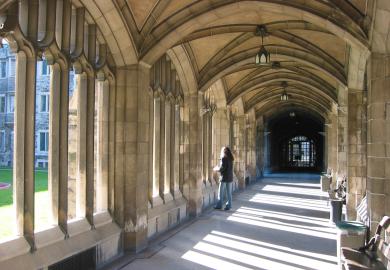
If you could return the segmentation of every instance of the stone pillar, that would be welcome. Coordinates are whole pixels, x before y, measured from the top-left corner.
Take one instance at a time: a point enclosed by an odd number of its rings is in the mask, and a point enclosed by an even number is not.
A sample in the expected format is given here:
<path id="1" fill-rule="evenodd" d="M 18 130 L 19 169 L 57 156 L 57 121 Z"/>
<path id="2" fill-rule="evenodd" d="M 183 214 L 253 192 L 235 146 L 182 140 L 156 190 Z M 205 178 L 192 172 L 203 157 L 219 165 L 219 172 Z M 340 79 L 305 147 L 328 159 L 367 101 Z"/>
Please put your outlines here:
<path id="1" fill-rule="evenodd" d="M 174 105 L 174 126 L 174 134 L 173 157 L 172 164 L 173 172 L 172 170 L 173 176 L 173 184 L 172 191 L 175 199 L 177 199 L 181 197 L 182 196 L 181 192 L 179 188 L 180 184 L 180 171 L 181 167 L 180 156 L 180 135 L 181 137 L 180 130 L 180 105 L 179 100 L 176 100 L 176 101 Z"/>
<path id="2" fill-rule="evenodd" d="M 202 157 L 202 126 L 202 122 L 200 114 L 201 110 L 203 107 L 203 94 L 195 94 L 189 95 L 187 99 L 185 99 L 185 107 L 189 108 L 189 117 L 188 122 L 189 128 L 188 132 L 189 150 L 189 197 L 188 207 L 189 215 L 193 217 L 197 216 L 201 213 L 202 209 L 202 188 L 203 184 Z"/>
<path id="3" fill-rule="evenodd" d="M 149 117 L 149 121 L 150 125 L 149 132 L 149 139 L 150 143 L 149 150 L 149 162 L 151 165 L 150 167 L 149 165 L 148 186 L 148 195 L 149 203 L 148 207 L 151 208 L 153 205 L 153 197 L 155 188 L 154 187 L 154 160 L 153 156 L 154 146 L 154 92 L 152 87 L 150 87 L 148 92 L 149 94 L 149 110 L 150 108 Z M 151 75 L 151 84 L 152 86 L 153 79 Z M 154 70 L 150 73 L 153 74 Z"/>
<path id="4" fill-rule="evenodd" d="M 253 178 L 256 174 L 255 167 L 256 169 L 255 146 L 255 133 L 256 127 L 255 122 L 251 122 L 248 118 L 247 123 L 246 133 L 245 148 L 245 172 L 244 179 L 248 177 L 251 182 Z"/>
<path id="5" fill-rule="evenodd" d="M 85 217 L 86 213 L 86 175 L 87 165 L 86 161 L 87 149 L 87 75 L 84 73 L 80 74 L 75 74 L 76 77 L 75 92 L 74 94 L 77 94 L 77 153 L 76 163 L 77 162 L 76 197 L 76 217 Z"/>
<path id="6" fill-rule="evenodd" d="M 148 66 L 141 63 L 140 64 L 129 66 L 126 71 L 126 84 L 124 130 L 124 195 L 124 230 L 123 234 L 124 238 L 124 246 L 125 250 L 140 251 L 147 247 L 148 184 L 147 178 L 149 171 L 149 140 L 149 96 L 148 92 L 149 88 L 149 76 L 150 70 Z"/>
<path id="7" fill-rule="evenodd" d="M 329 114 L 328 121 L 325 125 L 327 136 L 328 144 L 327 146 L 328 156 L 327 168 L 332 174 L 333 172 L 334 176 L 337 171 L 337 156 L 338 158 L 337 151 L 338 147 L 337 146 L 337 129 L 338 125 L 337 120 L 337 105 L 334 105 L 334 107 L 333 111 Z M 334 182 L 337 179 L 333 179 L 333 184 Z M 335 188 L 334 185 L 333 188 Z"/>
<path id="8" fill-rule="evenodd" d="M 165 93 L 161 89 L 160 94 L 160 112 L 159 110 L 160 118 L 160 131 L 158 134 L 160 137 L 160 147 L 159 164 L 160 168 L 159 169 L 159 192 L 162 199 L 164 199 L 165 185 L 165 127 L 165 102 L 167 97 L 166 97 Z"/>
<path id="9" fill-rule="evenodd" d="M 68 111 L 69 113 L 68 99 L 69 77 L 67 65 L 60 61 L 61 65 L 57 63 L 54 64 L 52 57 L 48 56 L 46 61 L 51 65 L 50 84 L 50 91 L 49 138 L 49 155 L 48 184 L 50 209 L 49 222 L 53 225 L 59 225 L 64 232 L 67 233 L 68 205 L 68 166 L 63 166 L 60 164 L 68 164 Z"/>
<path id="10" fill-rule="evenodd" d="M 207 154 L 208 152 L 207 161 L 207 179 L 211 186 L 212 184 L 213 186 L 213 170 L 212 157 L 213 159 L 212 152 L 212 146 L 213 130 L 214 132 L 213 125 L 213 120 L 214 112 L 212 111 L 211 110 L 208 114 L 207 121 Z"/>
<path id="11" fill-rule="evenodd" d="M 115 161 L 116 147 L 115 143 L 116 135 L 116 127 L 115 129 L 116 123 L 116 84 L 114 80 L 109 79 L 109 104 L 110 102 L 109 109 L 109 148 L 108 146 L 109 152 L 109 180 L 108 189 L 109 187 L 108 200 L 109 204 L 108 207 L 111 214 L 114 215 L 115 211 L 115 200 L 116 196 L 115 189 L 116 178 Z"/>
<path id="12" fill-rule="evenodd" d="M 356 211 L 355 209 L 364 195 L 366 188 L 366 172 L 367 168 L 366 159 L 367 130 L 366 105 L 366 91 L 362 90 L 349 89 L 348 92 L 348 176 L 347 199 L 347 216 L 348 220 L 356 220 Z"/>
<path id="13" fill-rule="evenodd" d="M 155 91 L 153 99 L 154 110 L 153 111 L 154 115 L 153 120 L 153 165 L 152 163 L 153 169 L 153 175 L 152 198 L 152 205 L 155 206 L 161 205 L 163 202 L 160 196 L 160 173 L 161 139 L 161 114 L 160 116 L 161 108 L 161 91 Z"/>
<path id="14" fill-rule="evenodd" d="M 212 118 L 212 127 L 213 125 L 212 134 L 212 155 L 213 153 L 212 163 L 212 167 L 220 164 L 220 154 L 222 147 L 229 145 L 229 136 L 230 132 L 229 127 L 229 122 L 227 116 L 227 109 L 217 109 L 214 114 Z M 220 173 L 216 173 L 214 178 L 218 179 Z"/>
<path id="15" fill-rule="evenodd" d="M 200 109 L 201 119 L 200 118 L 201 123 L 200 128 L 201 141 L 202 145 L 201 144 L 202 154 L 202 159 L 201 157 L 202 163 L 202 177 L 204 185 L 207 185 L 207 133 L 207 123 L 206 121 L 207 113 L 205 110 L 204 92 L 199 92 L 198 96 Z"/>
<path id="16" fill-rule="evenodd" d="M 190 132 L 189 128 L 190 126 L 190 114 L 189 106 L 188 97 L 185 97 L 180 103 L 180 121 L 181 125 L 180 130 L 181 139 L 180 152 L 181 169 L 180 170 L 180 185 L 182 192 L 183 196 L 187 199 L 189 199 L 190 183 L 190 144 L 189 140 Z"/>
<path id="17" fill-rule="evenodd" d="M 35 250 L 34 222 L 35 216 L 34 211 L 35 207 L 34 202 L 35 183 L 34 171 L 35 149 L 35 117 L 36 81 L 36 56 L 34 51 L 30 51 L 28 47 L 25 51 L 21 50 L 17 52 L 16 57 L 15 97 L 14 130 L 14 156 L 13 177 L 14 181 L 13 190 L 16 218 L 16 234 L 25 238 L 31 246 L 31 250 Z M 34 36 L 34 28 L 30 31 Z"/>
<path id="18" fill-rule="evenodd" d="M 240 189 L 244 189 L 245 187 L 245 178 L 244 180 L 245 172 L 245 148 L 246 126 L 246 119 L 245 115 L 242 115 L 237 117 L 236 122 L 236 134 L 235 132 L 236 138 L 235 137 L 236 144 L 236 148 L 235 146 L 236 153 L 235 160 L 236 158 L 235 166 L 236 166 L 235 170 L 237 174 L 238 180 L 238 184 Z"/>
<path id="19" fill-rule="evenodd" d="M 26 169 L 25 158 L 25 142 L 27 134 L 25 134 L 26 125 L 32 124 L 27 122 L 28 120 L 26 117 L 26 104 L 33 96 L 28 96 L 26 87 L 27 83 L 27 59 L 26 55 L 22 50 L 16 54 L 15 89 L 14 135 L 14 157 L 13 176 L 14 180 L 13 191 L 13 195 L 16 214 L 16 234 L 19 236 L 23 236 L 25 231 L 25 222 L 26 224 L 25 215 L 26 215 L 24 206 L 25 202 L 25 178 L 24 173 Z M 31 211 L 28 218 L 33 219 L 34 210 Z M 33 237 L 33 229 L 28 231 Z M 33 220 L 30 220 L 30 225 L 34 225 Z M 34 162 L 34 160 L 27 160 L 27 162 Z M 30 192 L 35 193 L 33 188 Z M 34 110 L 31 114 L 35 114 Z M 35 122 L 33 118 L 31 122 Z M 29 134 L 33 136 L 35 134 Z M 28 202 L 34 202 L 34 200 Z"/>
<path id="20" fill-rule="evenodd" d="M 60 83 L 60 100 L 59 107 L 60 105 L 59 128 L 59 164 L 68 164 L 69 130 L 69 64 L 58 60 L 61 74 Z M 58 207 L 58 223 L 64 233 L 67 235 L 68 229 L 68 194 L 69 178 L 68 165 L 64 166 L 59 166 L 59 181 L 58 188 L 59 186 Z"/>
<path id="21" fill-rule="evenodd" d="M 116 89 L 115 112 L 115 184 L 114 189 L 115 193 L 114 202 L 114 216 L 115 220 L 122 229 L 125 225 L 125 179 L 125 135 L 126 117 L 126 78 L 127 76 L 126 69 L 118 69 L 116 73 Z"/>
<path id="22" fill-rule="evenodd" d="M 267 154 L 267 150 L 265 146 L 265 141 L 264 132 L 265 134 L 263 117 L 257 118 L 256 142 L 256 178 L 258 179 L 262 177 L 264 172 L 265 162 L 265 157 Z"/>
<path id="23" fill-rule="evenodd" d="M 103 78 L 98 81 L 97 94 L 97 150 L 97 154 L 96 195 L 96 208 L 97 212 L 106 211 L 108 207 L 108 157 L 109 151 L 108 146 L 109 124 L 109 85 L 108 81 Z"/>
<path id="24" fill-rule="evenodd" d="M 387 191 L 390 181 L 390 154 L 388 150 L 390 145 L 390 93 L 388 87 L 390 84 L 390 74 L 389 70 L 390 56 L 381 54 L 372 54 L 369 60 L 368 67 L 368 117 L 367 156 L 367 190 L 368 202 L 371 225 L 371 229 L 374 231 L 382 217 L 390 212 L 390 197 Z"/>
<path id="25" fill-rule="evenodd" d="M 93 220 L 95 200 L 95 178 L 94 180 L 95 162 L 94 140 L 95 132 L 95 80 L 95 76 L 93 72 L 89 72 L 87 76 L 87 92 L 86 96 L 87 100 L 86 119 L 87 122 L 86 127 L 86 138 L 88 138 L 86 141 L 86 215 L 85 213 L 86 218 L 91 225 L 94 226 L 94 220 Z"/>
<path id="26" fill-rule="evenodd" d="M 348 89 L 343 87 L 339 87 L 338 96 L 338 155 L 338 160 L 337 177 L 344 177 L 344 176 L 348 177 L 348 156 L 347 158 L 348 152 L 348 93 Z"/>
<path id="27" fill-rule="evenodd" d="M 61 79 L 61 71 L 58 64 L 53 64 L 55 65 L 51 65 L 50 84 L 50 88 L 49 131 L 49 145 L 48 162 L 49 160 L 48 177 L 49 203 L 51 204 L 49 218 L 49 222 L 53 225 L 58 223 L 59 197 L 59 183 L 60 157 L 59 155 L 60 151 L 60 132 L 67 132 L 67 130 L 60 130 L 60 113 L 61 91 L 60 87 Z"/>
<path id="28" fill-rule="evenodd" d="M 164 123 L 165 128 L 164 143 L 164 183 L 163 194 L 164 202 L 166 203 L 172 200 L 173 198 L 170 189 L 170 184 L 172 175 L 171 174 L 171 135 L 172 137 L 171 130 L 171 115 L 172 117 L 171 109 L 171 105 L 173 98 L 170 93 L 166 98 L 165 100 L 164 107 L 165 125 Z"/>

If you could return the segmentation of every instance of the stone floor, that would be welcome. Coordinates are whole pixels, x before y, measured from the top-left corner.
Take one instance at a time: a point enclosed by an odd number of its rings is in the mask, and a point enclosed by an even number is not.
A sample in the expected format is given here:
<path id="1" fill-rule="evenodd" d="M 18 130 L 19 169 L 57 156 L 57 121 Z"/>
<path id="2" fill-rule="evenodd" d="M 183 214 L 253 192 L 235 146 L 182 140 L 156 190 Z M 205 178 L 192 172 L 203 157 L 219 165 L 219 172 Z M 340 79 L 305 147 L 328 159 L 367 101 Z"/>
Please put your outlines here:
<path id="1" fill-rule="evenodd" d="M 116 266 L 115 269 L 132 270 L 157 269 L 161 270 L 186 269 L 232 269 L 236 270 L 255 269 L 287 270 L 294 269 L 321 269 L 328 270 L 337 269 L 336 246 L 336 233 L 334 227 L 329 224 L 329 207 L 326 200 L 327 195 L 319 190 L 319 177 L 295 174 L 289 175 L 277 174 L 250 186 L 247 190 L 235 194 L 233 201 L 233 208 L 229 211 L 209 211 L 195 221 L 191 222 L 166 239 L 157 244 L 145 253 Z"/>

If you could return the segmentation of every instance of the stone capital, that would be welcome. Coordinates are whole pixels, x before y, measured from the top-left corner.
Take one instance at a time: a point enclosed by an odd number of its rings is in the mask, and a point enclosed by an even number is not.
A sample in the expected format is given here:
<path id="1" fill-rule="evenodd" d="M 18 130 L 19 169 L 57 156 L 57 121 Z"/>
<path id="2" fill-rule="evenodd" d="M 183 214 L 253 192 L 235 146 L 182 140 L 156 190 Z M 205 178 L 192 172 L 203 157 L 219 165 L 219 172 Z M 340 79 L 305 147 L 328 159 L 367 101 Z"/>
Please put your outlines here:
<path id="1" fill-rule="evenodd" d="M 165 94 L 163 90 L 159 87 L 158 89 L 153 92 L 153 95 L 155 99 L 163 99 L 165 98 Z"/>
<path id="2" fill-rule="evenodd" d="M 75 74 L 80 74 L 84 71 L 83 70 L 81 63 L 79 61 L 75 61 L 74 63 L 73 61 L 73 69 Z"/>
<path id="3" fill-rule="evenodd" d="M 171 93 L 173 92 L 168 92 L 168 94 L 166 96 L 166 102 L 170 103 L 171 104 L 175 104 L 175 98 L 173 94 Z"/>

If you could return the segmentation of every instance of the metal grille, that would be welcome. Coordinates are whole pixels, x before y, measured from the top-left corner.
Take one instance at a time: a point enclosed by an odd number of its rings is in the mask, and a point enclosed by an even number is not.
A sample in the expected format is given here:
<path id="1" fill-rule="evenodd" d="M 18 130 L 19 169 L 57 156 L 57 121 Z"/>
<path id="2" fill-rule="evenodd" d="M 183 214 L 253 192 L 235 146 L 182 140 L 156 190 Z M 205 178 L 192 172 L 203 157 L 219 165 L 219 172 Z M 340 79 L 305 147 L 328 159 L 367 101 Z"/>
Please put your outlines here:
<path id="1" fill-rule="evenodd" d="M 48 267 L 49 270 L 74 270 L 78 269 L 87 270 L 91 270 L 96 269 L 96 249 L 95 247 L 88 250 L 66 259 Z"/>
<path id="2" fill-rule="evenodd" d="M 292 138 L 285 142 L 282 149 L 283 155 L 283 166 L 291 168 L 314 168 L 316 163 L 316 151 L 314 141 L 304 136 L 297 136 Z"/>

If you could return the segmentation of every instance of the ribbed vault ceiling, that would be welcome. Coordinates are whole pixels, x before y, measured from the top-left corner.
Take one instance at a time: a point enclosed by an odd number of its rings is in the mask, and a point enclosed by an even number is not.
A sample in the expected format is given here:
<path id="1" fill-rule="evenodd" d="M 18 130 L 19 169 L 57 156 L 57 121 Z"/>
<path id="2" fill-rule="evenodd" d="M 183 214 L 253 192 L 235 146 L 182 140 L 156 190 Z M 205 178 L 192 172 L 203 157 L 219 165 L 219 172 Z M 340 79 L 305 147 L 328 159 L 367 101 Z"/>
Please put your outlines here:
<path id="1" fill-rule="evenodd" d="M 226 100 L 229 105 L 240 99 L 243 103 L 246 111 L 254 109 L 258 113 L 265 113 L 279 106 L 301 106 L 325 116 L 331 107 L 333 102 L 337 102 L 338 88 L 348 86 L 351 70 L 351 50 L 356 49 L 361 51 L 368 50 L 368 33 L 371 25 L 372 9 L 368 0 L 261 0 L 254 1 L 223 0 L 75 0 L 73 5 L 86 7 L 88 13 L 98 26 L 111 52 L 117 66 L 129 65 L 142 61 L 151 65 L 168 50 L 176 46 L 183 46 L 192 67 L 192 72 L 200 90 L 205 91 L 217 81 L 221 81 L 225 89 Z M 270 60 L 280 62 L 280 68 L 254 66 L 254 57 L 259 49 L 261 38 L 254 35 L 256 26 L 261 24 L 266 25 L 269 34 L 264 40 L 265 47 L 272 55 Z M 279 97 L 282 91 L 281 84 L 285 80 L 288 84 L 289 101 L 282 105 Z M 0 5 L 6 5 L 9 1 L 0 1 Z"/>

